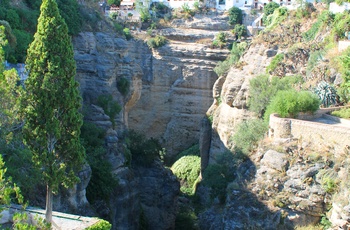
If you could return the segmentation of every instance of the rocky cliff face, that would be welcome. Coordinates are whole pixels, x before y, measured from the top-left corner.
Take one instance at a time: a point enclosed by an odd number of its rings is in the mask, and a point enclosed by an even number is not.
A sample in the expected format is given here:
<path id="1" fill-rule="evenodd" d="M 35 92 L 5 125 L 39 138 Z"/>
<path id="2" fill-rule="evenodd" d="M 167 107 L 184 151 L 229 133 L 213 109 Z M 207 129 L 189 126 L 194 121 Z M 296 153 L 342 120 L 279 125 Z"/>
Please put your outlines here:
<path id="1" fill-rule="evenodd" d="M 77 68 L 77 79 L 80 83 L 84 104 L 85 119 L 92 122 L 107 131 L 106 144 L 108 151 L 106 157 L 112 165 L 114 173 L 118 179 L 119 183 L 110 202 L 110 207 L 102 203 L 96 208 L 101 215 L 112 216 L 113 228 L 122 229 L 138 229 L 140 225 L 140 216 L 145 216 L 150 229 L 173 229 L 177 207 L 176 202 L 179 189 L 179 184 L 170 172 L 157 164 L 151 168 L 136 168 L 130 169 L 125 166 L 126 160 L 124 156 L 123 131 L 129 128 L 146 134 L 147 138 L 154 137 L 160 140 L 170 156 L 198 142 L 201 120 L 212 101 L 211 90 L 217 77 L 213 70 L 217 62 L 226 58 L 229 50 L 211 49 L 206 45 L 194 42 L 201 37 L 213 38 L 216 32 L 211 32 L 204 36 L 205 32 L 194 30 L 183 39 L 181 30 L 177 31 L 165 30 L 161 33 L 173 39 L 164 46 L 155 50 L 150 50 L 144 42 L 139 40 L 127 41 L 104 29 L 103 32 L 84 32 L 75 37 L 73 41 Z M 113 121 L 97 103 L 98 95 L 112 95 L 114 101 L 122 106 L 122 111 Z M 126 95 L 122 95 L 117 87 L 117 83 L 122 77 L 130 81 L 130 89 Z"/>
<path id="2" fill-rule="evenodd" d="M 335 229 L 348 229 L 349 202 L 343 198 L 348 196 L 347 180 L 348 162 L 347 158 L 349 152 L 346 148 L 339 157 L 333 149 L 326 144 L 312 147 L 306 140 L 289 138 L 274 140 L 266 138 L 250 156 L 242 161 L 232 175 L 235 179 L 226 187 L 226 200 L 221 204 L 215 203 L 199 215 L 199 224 L 201 229 L 293 229 L 297 226 L 317 225 L 323 218 L 323 225 L 328 217 Z M 249 96 L 249 81 L 255 76 L 266 73 L 266 68 L 277 53 L 285 53 L 284 61 L 278 65 L 273 74 L 280 77 L 296 74 L 301 74 L 308 82 L 306 86 L 313 83 L 309 81 L 312 77 L 314 82 L 322 80 L 317 78 L 315 74 L 306 75 L 306 68 L 311 51 L 307 45 L 303 44 L 297 49 L 288 49 L 290 41 L 296 41 L 299 30 L 289 36 L 277 30 L 268 32 L 252 42 L 249 48 L 241 58 L 239 67 L 232 67 L 227 75 L 219 77 L 213 88 L 213 98 L 214 102 L 207 113 L 212 117 L 212 127 L 208 130 L 207 123 L 203 123 L 201 137 L 201 147 L 202 167 L 218 162 L 218 155 L 233 149 L 235 143 L 229 138 L 235 134 L 237 125 L 242 121 L 256 116 L 247 109 L 247 100 Z M 333 83 L 339 78 L 335 70 L 327 64 L 330 60 L 325 60 L 314 67 L 314 71 L 321 68 L 328 70 L 329 75 L 324 78 Z M 200 186 L 198 192 L 202 200 L 208 201 L 206 189 Z M 271 37 L 280 38 L 269 43 Z M 303 25 L 303 31 L 308 31 L 307 25 Z"/>

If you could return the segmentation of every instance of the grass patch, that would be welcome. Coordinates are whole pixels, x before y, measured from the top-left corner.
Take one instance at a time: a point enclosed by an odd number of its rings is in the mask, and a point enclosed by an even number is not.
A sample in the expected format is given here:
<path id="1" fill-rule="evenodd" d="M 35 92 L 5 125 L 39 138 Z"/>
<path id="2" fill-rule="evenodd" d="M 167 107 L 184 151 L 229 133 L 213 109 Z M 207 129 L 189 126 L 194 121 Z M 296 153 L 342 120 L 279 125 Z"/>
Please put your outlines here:
<path id="1" fill-rule="evenodd" d="M 331 112 L 331 115 L 342 118 L 346 119 L 350 119 L 350 108 L 346 108 L 348 109 L 343 109 Z"/>

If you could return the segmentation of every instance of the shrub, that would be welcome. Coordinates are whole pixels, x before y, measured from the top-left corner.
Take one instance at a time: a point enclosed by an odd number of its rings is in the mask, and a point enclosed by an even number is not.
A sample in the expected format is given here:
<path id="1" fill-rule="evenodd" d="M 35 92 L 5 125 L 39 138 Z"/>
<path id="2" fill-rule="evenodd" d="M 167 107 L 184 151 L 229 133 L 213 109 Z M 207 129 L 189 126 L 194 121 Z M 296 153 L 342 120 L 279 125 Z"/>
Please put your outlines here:
<path id="1" fill-rule="evenodd" d="M 75 0 L 57 0 L 57 2 L 61 16 L 63 17 L 68 27 L 69 33 L 71 35 L 75 35 L 79 33 L 81 29 L 83 22 L 79 9 L 80 8 L 78 2 Z"/>
<path id="2" fill-rule="evenodd" d="M 109 230 L 113 227 L 112 226 L 108 221 L 104 220 L 100 219 L 102 220 L 99 220 L 98 222 L 91 226 L 85 229 L 88 230 Z"/>
<path id="3" fill-rule="evenodd" d="M 219 32 L 216 37 L 214 41 L 213 42 L 213 46 L 219 48 L 223 48 L 226 44 L 226 42 L 227 34 L 223 32 Z"/>
<path id="4" fill-rule="evenodd" d="M 256 113 L 261 117 L 264 115 L 266 108 L 270 102 L 273 97 L 275 96 L 278 91 L 290 89 L 294 85 L 292 84 L 298 83 L 302 81 L 301 77 L 297 76 L 290 76 L 282 78 L 275 77 L 271 77 L 268 75 L 260 75 L 250 80 L 250 96 L 248 100 L 249 111 L 250 110 Z"/>
<path id="5" fill-rule="evenodd" d="M 262 139 L 267 131 L 268 130 L 268 126 L 267 125 L 263 120 L 259 119 L 251 119 L 253 120 L 244 121 L 240 123 L 237 127 L 235 134 L 232 138 L 234 143 L 235 147 L 241 150 L 244 154 L 249 155 L 250 152 L 257 147 L 257 145 L 258 141 Z"/>
<path id="6" fill-rule="evenodd" d="M 165 37 L 160 35 L 156 35 L 156 37 L 152 38 L 147 41 L 147 45 L 151 48 L 157 48 L 165 45 L 167 41 Z"/>
<path id="7" fill-rule="evenodd" d="M 270 114 L 274 113 L 278 113 L 282 117 L 286 117 L 295 118 L 299 112 L 315 112 L 319 107 L 320 103 L 318 97 L 314 94 L 308 91 L 303 91 L 299 92 L 295 90 L 284 90 L 278 92 L 269 105 L 265 114 L 265 120 L 269 120 Z"/>
<path id="8" fill-rule="evenodd" d="M 129 40 L 133 37 L 132 36 L 129 28 L 124 28 L 123 31 L 123 33 L 126 39 Z"/>
<path id="9" fill-rule="evenodd" d="M 284 59 L 284 55 L 285 54 L 281 53 L 279 54 L 278 54 L 273 58 L 271 62 L 266 68 L 266 73 L 267 73 L 271 74 Z"/>
<path id="10" fill-rule="evenodd" d="M 327 82 L 323 81 L 319 83 L 314 90 L 315 93 L 319 98 L 323 107 L 329 107 L 330 105 L 334 105 L 338 103 L 338 96 L 334 87 L 328 84 Z"/>
<path id="11" fill-rule="evenodd" d="M 346 109 L 343 109 L 331 112 L 331 115 L 336 116 L 342 118 L 349 119 L 350 117 L 350 108 Z"/>
<path id="12" fill-rule="evenodd" d="M 172 165 L 171 169 L 174 174 L 180 181 L 181 186 L 180 190 L 184 193 L 189 195 L 193 195 L 195 191 L 195 182 L 197 181 L 200 171 L 200 161 L 201 161 L 199 156 L 183 156 Z"/>
<path id="13" fill-rule="evenodd" d="M 215 164 L 211 164 L 209 165 L 208 165 L 203 174 L 203 178 L 201 184 L 202 182 L 204 186 L 210 187 L 211 189 L 210 195 L 212 199 L 217 198 L 218 198 L 221 203 L 223 203 L 226 199 L 226 189 L 227 185 L 231 178 L 230 174 L 233 172 L 229 172 L 226 165 Z"/>
<path id="14" fill-rule="evenodd" d="M 87 161 L 91 168 L 92 172 L 90 181 L 86 190 L 86 195 L 89 202 L 93 203 L 99 200 L 104 200 L 108 202 L 111 195 L 118 183 L 117 179 L 113 176 L 112 171 L 112 166 L 109 162 L 105 157 L 106 153 L 106 149 L 104 147 L 105 139 L 105 131 L 94 124 L 88 122 L 84 122 L 81 128 L 81 136 L 82 142 L 86 151 Z"/>
<path id="15" fill-rule="evenodd" d="M 117 87 L 120 93 L 124 96 L 126 96 L 128 93 L 130 88 L 130 84 L 129 80 L 123 77 L 121 78 L 117 81 Z"/>
<path id="16" fill-rule="evenodd" d="M 242 10 L 237 7 L 233 6 L 235 7 L 230 8 L 228 14 L 229 12 L 229 24 L 233 25 L 238 24 L 242 24 L 243 16 Z"/>
<path id="17" fill-rule="evenodd" d="M 114 25 L 114 29 L 115 29 L 117 33 L 122 34 L 123 32 L 123 26 L 120 24 L 116 22 L 114 22 L 113 25 Z"/>
<path id="18" fill-rule="evenodd" d="M 266 18 L 266 22 L 265 20 L 264 23 L 267 28 L 267 30 L 270 30 L 281 23 L 287 18 L 288 14 L 288 9 L 284 7 L 279 7 L 270 15 Z"/>
<path id="19" fill-rule="evenodd" d="M 106 95 L 102 95 L 98 96 L 97 101 L 97 105 L 101 107 L 104 110 L 105 114 L 109 116 L 112 123 L 113 128 L 115 128 L 115 120 L 116 116 L 121 110 L 122 109 L 120 105 L 113 99 L 112 95 L 108 94 L 104 94 Z"/>
<path id="20" fill-rule="evenodd" d="M 274 10 L 280 7 L 278 3 L 277 5 L 277 3 L 272 1 L 272 2 L 269 3 L 264 7 L 263 12 L 264 13 L 263 20 L 264 24 L 267 20 L 267 17 L 272 14 L 274 13 L 272 12 L 276 11 Z"/>
<path id="21" fill-rule="evenodd" d="M 33 37 L 30 33 L 26 32 L 27 31 L 19 30 L 15 29 L 13 32 L 16 37 L 17 41 L 17 44 L 15 50 L 15 57 L 17 61 L 17 62 L 24 63 L 26 58 L 27 49 L 29 45 L 32 41 Z"/>
<path id="22" fill-rule="evenodd" d="M 244 52 L 248 46 L 249 45 L 245 42 L 240 42 L 242 43 L 233 43 L 230 55 L 228 57 L 225 61 L 221 62 L 218 62 L 217 66 L 214 68 L 214 72 L 219 76 L 221 76 L 227 73 L 231 66 L 232 66 L 238 62 L 241 56 Z"/>
<path id="23" fill-rule="evenodd" d="M 349 101 L 350 89 L 350 49 L 346 49 L 339 58 L 338 65 L 339 63 L 340 68 L 339 72 L 341 73 L 342 80 L 343 80 L 338 91 L 339 97 L 340 95 L 340 100 L 346 103 L 347 102 Z"/>
<path id="24" fill-rule="evenodd" d="M 154 138 L 147 139 L 144 135 L 131 130 L 128 134 L 128 147 L 132 155 L 132 163 L 146 167 L 150 167 L 155 160 L 159 158 L 159 154 L 162 150 L 162 148 L 158 141 Z"/>
<path id="25" fill-rule="evenodd" d="M 233 31 L 239 39 L 243 36 L 245 36 L 247 31 L 245 26 L 241 24 L 236 24 Z"/>
<path id="26" fill-rule="evenodd" d="M 199 145 L 197 144 L 195 145 L 194 145 L 178 154 L 176 157 L 175 161 L 177 161 L 178 160 L 184 156 L 200 156 L 200 152 Z"/>

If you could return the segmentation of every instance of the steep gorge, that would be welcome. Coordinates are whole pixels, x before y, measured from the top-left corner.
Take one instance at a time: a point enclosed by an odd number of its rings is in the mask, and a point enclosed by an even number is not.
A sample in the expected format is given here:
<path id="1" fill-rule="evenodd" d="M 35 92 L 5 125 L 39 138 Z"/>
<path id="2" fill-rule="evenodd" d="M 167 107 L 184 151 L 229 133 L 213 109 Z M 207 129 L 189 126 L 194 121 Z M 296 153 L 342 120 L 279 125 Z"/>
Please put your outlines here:
<path id="1" fill-rule="evenodd" d="M 139 229 L 142 218 L 146 218 L 149 229 L 173 229 L 177 210 L 177 198 L 179 194 L 179 184 L 169 169 L 165 169 L 161 164 L 155 163 L 151 168 L 137 167 L 129 168 L 125 154 L 125 139 L 124 130 L 131 129 L 146 134 L 147 138 L 153 137 L 158 139 L 167 151 L 169 158 L 198 142 L 200 131 L 200 123 L 212 101 L 212 87 L 217 78 L 213 70 L 217 62 L 225 59 L 229 51 L 221 49 L 212 49 L 206 45 L 187 41 L 196 38 L 197 34 L 187 36 L 185 41 L 177 40 L 170 41 L 165 46 L 151 50 L 142 40 L 134 39 L 128 41 L 116 35 L 105 24 L 99 32 L 83 32 L 73 38 L 74 49 L 77 66 L 77 75 L 84 101 L 85 120 L 92 122 L 107 131 L 106 140 L 107 153 L 106 158 L 112 165 L 112 171 L 118 180 L 118 185 L 115 189 L 108 204 L 101 202 L 94 207 L 105 218 L 110 217 L 114 229 Z M 122 110 L 113 122 L 97 102 L 98 95 L 112 95 L 114 101 L 122 106 Z M 126 95 L 121 94 L 116 84 L 122 78 L 130 81 L 130 89 Z M 211 31 L 208 38 L 213 38 L 215 33 Z"/>

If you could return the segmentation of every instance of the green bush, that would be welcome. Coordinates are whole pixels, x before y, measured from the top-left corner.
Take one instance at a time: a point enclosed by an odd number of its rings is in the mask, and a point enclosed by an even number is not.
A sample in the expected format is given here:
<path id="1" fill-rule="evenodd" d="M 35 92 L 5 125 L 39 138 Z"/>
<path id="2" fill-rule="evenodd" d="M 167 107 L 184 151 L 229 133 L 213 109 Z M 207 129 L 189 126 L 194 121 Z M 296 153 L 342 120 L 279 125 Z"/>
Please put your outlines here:
<path id="1" fill-rule="evenodd" d="M 200 161 L 201 161 L 199 156 L 183 156 L 172 165 L 171 169 L 174 174 L 180 181 L 181 186 L 180 190 L 184 193 L 189 195 L 193 195 L 195 191 L 195 183 L 197 180 L 199 176 L 200 170 Z"/>
<path id="2" fill-rule="evenodd" d="M 350 119 L 350 108 L 346 109 L 343 109 L 331 112 L 331 115 L 336 116 L 341 118 Z"/>
<path id="3" fill-rule="evenodd" d="M 237 7 L 233 6 L 235 7 L 230 8 L 228 14 L 229 12 L 229 24 L 233 25 L 238 24 L 242 24 L 243 18 L 243 14 L 241 9 Z"/>
<path id="4" fill-rule="evenodd" d="M 154 138 L 146 139 L 146 137 L 142 134 L 136 132 L 132 130 L 130 130 L 128 134 L 128 147 L 132 156 L 132 164 L 140 165 L 146 167 L 150 167 L 155 160 L 160 158 L 159 157 L 159 153 L 163 150 L 159 142 L 159 141 Z"/>
<path id="5" fill-rule="evenodd" d="M 99 220 L 98 222 L 91 226 L 85 229 L 88 230 L 109 230 L 113 227 L 112 226 L 108 221 L 104 220 L 100 219 L 102 220 Z"/>
<path id="6" fill-rule="evenodd" d="M 120 93 L 124 96 L 126 96 L 128 93 L 130 89 L 130 84 L 129 80 L 123 77 L 121 78 L 117 81 L 117 87 Z"/>
<path id="7" fill-rule="evenodd" d="M 338 59 L 338 63 L 340 67 L 339 73 L 340 71 L 342 79 L 343 80 L 341 84 L 339 90 L 338 88 L 338 93 L 341 98 L 340 99 L 341 101 L 346 103 L 349 101 L 350 89 L 350 49 L 346 49 Z"/>
<path id="8" fill-rule="evenodd" d="M 246 27 L 244 25 L 240 24 L 236 24 L 234 28 L 233 33 L 236 34 L 239 39 L 243 36 L 245 36 L 247 32 Z"/>
<path id="9" fill-rule="evenodd" d="M 244 121 L 240 123 L 237 127 L 235 134 L 232 138 L 233 141 L 236 148 L 240 149 L 244 154 L 249 155 L 251 151 L 255 149 L 257 146 L 258 141 L 262 139 L 265 135 L 268 129 L 267 123 L 260 119 L 253 119 L 245 121 Z"/>
<path id="10" fill-rule="evenodd" d="M 227 73 L 230 68 L 239 61 L 240 58 L 243 54 L 246 49 L 247 49 L 248 45 L 246 42 L 242 42 L 240 43 L 233 43 L 230 55 L 228 56 L 226 60 L 222 62 L 218 62 L 217 66 L 214 68 L 214 72 L 219 76 L 221 76 Z"/>
<path id="11" fill-rule="evenodd" d="M 16 61 L 20 63 L 24 63 L 26 58 L 27 50 L 27 49 L 29 45 L 32 41 L 33 37 L 30 33 L 26 32 L 26 31 L 14 29 L 13 32 L 16 37 L 17 41 L 17 44 L 15 50 L 15 55 Z"/>
<path id="12" fill-rule="evenodd" d="M 278 54 L 273 58 L 271 62 L 266 68 L 266 73 L 267 73 L 271 74 L 284 59 L 284 55 L 285 54 L 281 53 L 279 54 Z"/>
<path id="13" fill-rule="evenodd" d="M 275 96 L 278 91 L 282 90 L 286 90 L 292 88 L 294 84 L 302 82 L 301 77 L 297 76 L 290 76 L 281 78 L 275 77 L 271 77 L 268 75 L 260 75 L 250 80 L 250 96 L 248 100 L 249 111 L 250 110 L 256 113 L 261 117 L 264 115 L 266 108 L 270 102 L 273 97 Z"/>
<path id="14" fill-rule="evenodd" d="M 269 3 L 264 7 L 263 12 L 264 13 L 263 20 L 264 24 L 267 20 L 268 16 L 274 13 L 275 9 L 279 8 L 281 6 L 275 2 L 274 3 L 273 1 Z"/>
<path id="15" fill-rule="evenodd" d="M 109 116 L 112 123 L 113 128 L 115 128 L 115 119 L 117 115 L 118 115 L 122 108 L 121 107 L 113 98 L 112 95 L 108 94 L 104 94 L 106 95 L 102 95 L 98 96 L 97 101 L 97 105 L 104 109 L 105 114 Z"/>
<path id="16" fill-rule="evenodd" d="M 176 157 L 175 161 L 179 160 L 181 157 L 186 156 L 200 156 L 200 152 L 199 145 L 197 144 L 195 145 L 194 145 L 178 154 Z"/>
<path id="17" fill-rule="evenodd" d="M 75 35 L 79 33 L 81 29 L 83 22 L 82 17 L 79 10 L 80 6 L 76 0 L 57 0 L 57 2 L 61 16 L 63 17 L 68 27 L 69 33 L 71 35 Z"/>
<path id="18" fill-rule="evenodd" d="M 129 28 L 124 28 L 123 31 L 123 33 L 126 39 L 129 40 L 133 37 L 132 36 Z"/>
<path id="19" fill-rule="evenodd" d="M 156 35 L 156 37 L 152 38 L 151 38 L 147 41 L 147 45 L 151 48 L 157 48 L 165 45 L 167 41 L 165 37 L 160 35 Z"/>
<path id="20" fill-rule="evenodd" d="M 118 183 L 117 179 L 113 176 L 112 171 L 112 166 L 106 158 L 106 149 L 104 148 L 105 138 L 105 131 L 94 124 L 88 122 L 84 122 L 81 128 L 81 136 L 82 142 L 86 151 L 87 161 L 91 168 L 92 172 L 91 178 L 87 187 L 86 192 L 87 199 L 93 204 L 97 201 L 102 200 L 108 201 Z"/>
<path id="21" fill-rule="evenodd" d="M 265 120 L 269 120 L 270 114 L 275 113 L 279 114 L 280 117 L 286 117 L 295 118 L 299 112 L 308 112 L 312 113 L 316 111 L 319 107 L 320 103 L 319 98 L 315 94 L 308 91 L 300 91 L 300 92 L 290 89 L 292 90 L 287 90 L 279 91 L 276 95 L 271 101 L 269 105 L 265 114 Z"/>
<path id="22" fill-rule="evenodd" d="M 270 15 L 266 18 L 266 22 L 265 20 L 264 23 L 267 28 L 265 29 L 270 30 L 273 28 L 274 28 L 281 23 L 287 18 L 289 10 L 285 7 L 279 7 Z"/>
<path id="23" fill-rule="evenodd" d="M 202 182 L 204 186 L 210 187 L 211 189 L 210 195 L 212 199 L 217 198 L 219 199 L 220 203 L 224 203 L 226 199 L 226 189 L 227 185 L 230 181 L 232 178 L 233 172 L 229 172 L 229 171 L 226 165 L 216 164 L 209 164 L 205 170 L 203 174 Z"/>

